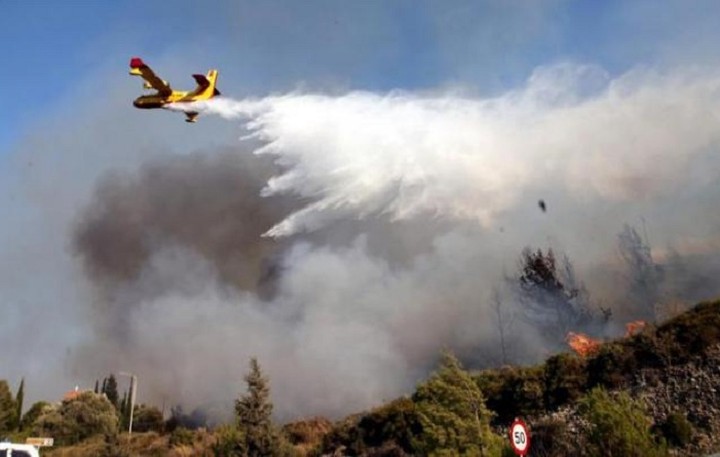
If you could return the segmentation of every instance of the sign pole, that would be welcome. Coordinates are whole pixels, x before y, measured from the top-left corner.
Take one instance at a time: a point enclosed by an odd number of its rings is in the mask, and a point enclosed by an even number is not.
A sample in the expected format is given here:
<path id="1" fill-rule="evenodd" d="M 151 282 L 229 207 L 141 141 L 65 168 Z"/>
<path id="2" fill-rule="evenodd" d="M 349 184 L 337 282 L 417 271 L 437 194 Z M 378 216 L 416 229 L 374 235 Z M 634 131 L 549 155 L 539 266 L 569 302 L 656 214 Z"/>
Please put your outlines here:
<path id="1" fill-rule="evenodd" d="M 130 436 L 132 432 L 133 419 L 134 407 L 136 397 L 137 383 L 137 377 L 135 374 L 124 372 L 119 372 L 120 375 L 126 376 L 130 377 L 130 397 L 129 399 L 130 405 L 129 423 L 128 432 Z"/>

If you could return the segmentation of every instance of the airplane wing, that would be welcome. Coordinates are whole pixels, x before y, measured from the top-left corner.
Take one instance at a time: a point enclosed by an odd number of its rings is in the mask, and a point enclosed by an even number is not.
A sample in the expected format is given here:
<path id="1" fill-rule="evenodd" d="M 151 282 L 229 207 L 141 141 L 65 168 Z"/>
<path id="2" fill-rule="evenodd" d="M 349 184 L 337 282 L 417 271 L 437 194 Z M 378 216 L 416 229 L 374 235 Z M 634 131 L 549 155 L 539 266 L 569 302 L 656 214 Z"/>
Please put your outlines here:
<path id="1" fill-rule="evenodd" d="M 129 74 L 140 76 L 153 88 L 156 89 L 161 96 L 168 96 L 173 93 L 170 85 L 165 81 L 161 79 L 153 72 L 151 68 L 144 63 L 141 58 L 135 57 L 131 59 L 130 64 L 131 69 Z"/>

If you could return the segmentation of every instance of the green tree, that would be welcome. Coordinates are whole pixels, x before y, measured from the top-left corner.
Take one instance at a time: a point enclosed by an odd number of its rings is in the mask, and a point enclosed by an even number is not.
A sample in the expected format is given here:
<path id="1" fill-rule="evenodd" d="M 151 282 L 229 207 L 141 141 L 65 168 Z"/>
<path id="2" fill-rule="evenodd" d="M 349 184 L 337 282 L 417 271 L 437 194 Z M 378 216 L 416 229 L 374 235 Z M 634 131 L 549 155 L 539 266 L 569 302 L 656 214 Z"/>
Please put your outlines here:
<path id="1" fill-rule="evenodd" d="M 116 379 L 113 374 L 110 374 L 109 377 L 104 380 L 102 393 L 105 394 L 110 403 L 118 409 L 119 404 L 118 403 L 119 397 Z"/>
<path id="2" fill-rule="evenodd" d="M 41 436 L 50 436 L 54 437 L 58 445 L 73 444 L 95 435 L 112 435 L 117 433 L 118 427 L 118 417 L 116 409 L 106 397 L 89 392 L 83 392 L 75 398 L 65 401 L 58 407 L 46 409 L 34 424 L 33 431 Z"/>
<path id="3" fill-rule="evenodd" d="M 50 408 L 50 404 L 44 401 L 38 401 L 32 405 L 29 409 L 22 417 L 20 428 L 23 430 L 31 428 L 39 417 L 44 413 L 46 409 Z"/>
<path id="4" fill-rule="evenodd" d="M 141 404 L 135 408 L 133 416 L 133 431 L 144 432 L 154 431 L 159 433 L 163 431 L 164 422 L 162 413 L 158 408 Z M 128 415 L 129 413 L 129 406 L 128 408 Z"/>
<path id="5" fill-rule="evenodd" d="M 15 424 L 18 430 L 22 430 L 21 429 L 22 422 L 21 424 L 22 413 L 24 398 L 24 378 L 22 378 L 15 398 L 16 408 L 15 420 Z"/>
<path id="6" fill-rule="evenodd" d="M 244 436 L 246 453 L 248 457 L 265 457 L 279 454 L 280 445 L 279 438 L 272 424 L 271 417 L 273 406 L 270 400 L 270 393 L 269 380 L 262 372 L 257 359 L 253 357 L 250 361 L 250 372 L 244 377 L 247 384 L 247 394 L 240 397 L 235 404 L 237 423 Z"/>
<path id="7" fill-rule="evenodd" d="M 119 420 L 121 429 L 127 429 L 129 425 L 128 393 L 125 391 L 122 398 L 119 403 L 118 408 Z"/>
<path id="8" fill-rule="evenodd" d="M 459 361 L 450 352 L 444 352 L 439 369 L 426 381 L 419 385 L 413 397 L 422 431 L 416 439 L 415 448 L 419 454 L 429 456 L 486 456 L 497 455 L 501 446 L 499 438 L 490 431 L 491 412 L 485 407 L 485 400 L 479 388 L 467 372 L 463 370 Z"/>
<path id="9" fill-rule="evenodd" d="M 613 397 L 604 388 L 596 388 L 580 401 L 579 412 L 590 425 L 586 449 L 588 457 L 613 457 L 617 456 L 632 457 L 658 457 L 668 455 L 665 447 L 656 443 L 651 433 L 651 422 L 640 402 L 632 399 L 626 392 L 622 392 Z"/>
<path id="10" fill-rule="evenodd" d="M 0 435 L 14 431 L 16 422 L 17 407 L 9 386 L 7 380 L 0 380 Z"/>

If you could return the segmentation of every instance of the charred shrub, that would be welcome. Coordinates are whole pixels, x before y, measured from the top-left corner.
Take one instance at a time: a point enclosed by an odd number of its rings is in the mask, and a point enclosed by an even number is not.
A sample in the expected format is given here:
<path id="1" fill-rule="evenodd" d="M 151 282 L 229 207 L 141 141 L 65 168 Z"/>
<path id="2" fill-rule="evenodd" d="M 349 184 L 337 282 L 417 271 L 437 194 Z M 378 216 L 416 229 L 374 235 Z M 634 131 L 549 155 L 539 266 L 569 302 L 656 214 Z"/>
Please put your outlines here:
<path id="1" fill-rule="evenodd" d="M 309 419 L 301 420 L 283 425 L 282 431 L 290 443 L 294 445 L 315 446 L 321 443 L 323 437 L 331 431 L 333 427 L 332 422 L 322 417 L 316 417 Z"/>
<path id="2" fill-rule="evenodd" d="M 411 443 L 413 436 L 420 433 L 420 426 L 415 407 L 412 400 L 404 398 L 378 409 L 361 419 L 358 424 L 363 440 L 368 447 L 378 447 L 392 443 L 397 448 L 411 454 L 413 450 Z"/>
<path id="3" fill-rule="evenodd" d="M 571 434 L 566 423 L 558 419 L 544 419 L 532 426 L 532 451 L 534 456 L 541 457 L 573 457 L 577 455 L 577 450 L 581 448 Z"/>
<path id="4" fill-rule="evenodd" d="M 691 310 L 675 318 L 658 328 L 657 334 L 659 338 L 666 340 L 668 345 L 672 348 L 673 362 L 677 364 L 687 362 L 696 356 L 704 353 L 711 346 L 720 342 L 720 301 L 701 303 Z"/>
<path id="5" fill-rule="evenodd" d="M 611 389 L 620 388 L 628 381 L 628 377 L 637 370 L 637 363 L 633 351 L 624 345 L 616 344 L 607 344 L 602 346 L 598 354 L 588 360 L 587 369 L 587 385 L 589 389 L 598 386 L 605 387 Z"/>
<path id="6" fill-rule="evenodd" d="M 655 432 L 660 434 L 666 441 L 670 445 L 674 447 L 684 447 L 691 443 L 693 432 L 693 428 L 691 424 L 684 415 L 678 412 L 670 414 L 656 429 Z"/>
<path id="7" fill-rule="evenodd" d="M 328 433 L 323 436 L 322 443 L 317 450 L 317 455 L 334 452 L 339 449 L 344 449 L 346 453 L 353 455 L 368 455 L 372 452 L 377 456 L 381 449 L 387 451 L 389 455 L 413 455 L 415 451 L 412 444 L 413 438 L 421 433 L 421 428 L 413 401 L 408 398 L 401 398 L 381 407 L 337 425 Z"/>
<path id="8" fill-rule="evenodd" d="M 661 369 L 666 367 L 670 364 L 672 347 L 665 339 L 657 337 L 657 335 L 649 333 L 644 333 L 635 336 L 628 342 L 628 346 L 632 348 L 639 367 L 644 368 L 654 368 Z"/>
<path id="9" fill-rule="evenodd" d="M 169 439 L 169 443 L 171 447 L 182 446 L 189 446 L 193 444 L 195 440 L 195 436 L 193 431 L 181 426 L 176 428 L 171 432 Z"/>
<path id="10" fill-rule="evenodd" d="M 583 395 L 587 381 L 586 364 L 584 360 L 573 354 L 566 353 L 551 357 L 546 363 L 544 367 L 544 400 L 546 408 L 550 410 L 554 410 L 561 406 L 574 401 Z"/>
<path id="11" fill-rule="evenodd" d="M 528 368 L 507 368 L 483 372 L 475 377 L 476 382 L 486 398 L 486 406 L 495 413 L 493 420 L 494 425 L 506 424 L 512 421 L 515 417 L 533 415 L 544 411 L 544 383 L 542 367 L 532 367 Z"/>

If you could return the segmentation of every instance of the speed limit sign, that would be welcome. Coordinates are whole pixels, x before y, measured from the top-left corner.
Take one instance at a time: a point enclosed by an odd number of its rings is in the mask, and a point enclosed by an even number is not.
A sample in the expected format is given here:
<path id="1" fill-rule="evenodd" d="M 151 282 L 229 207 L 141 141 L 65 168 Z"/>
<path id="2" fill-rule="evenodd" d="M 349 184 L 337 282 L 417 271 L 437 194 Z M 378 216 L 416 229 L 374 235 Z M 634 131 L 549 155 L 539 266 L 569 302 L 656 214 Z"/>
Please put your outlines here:
<path id="1" fill-rule="evenodd" d="M 511 445 L 517 456 L 526 456 L 530 448 L 530 436 L 526 424 L 520 419 L 516 418 L 510 427 L 509 432 Z"/>

